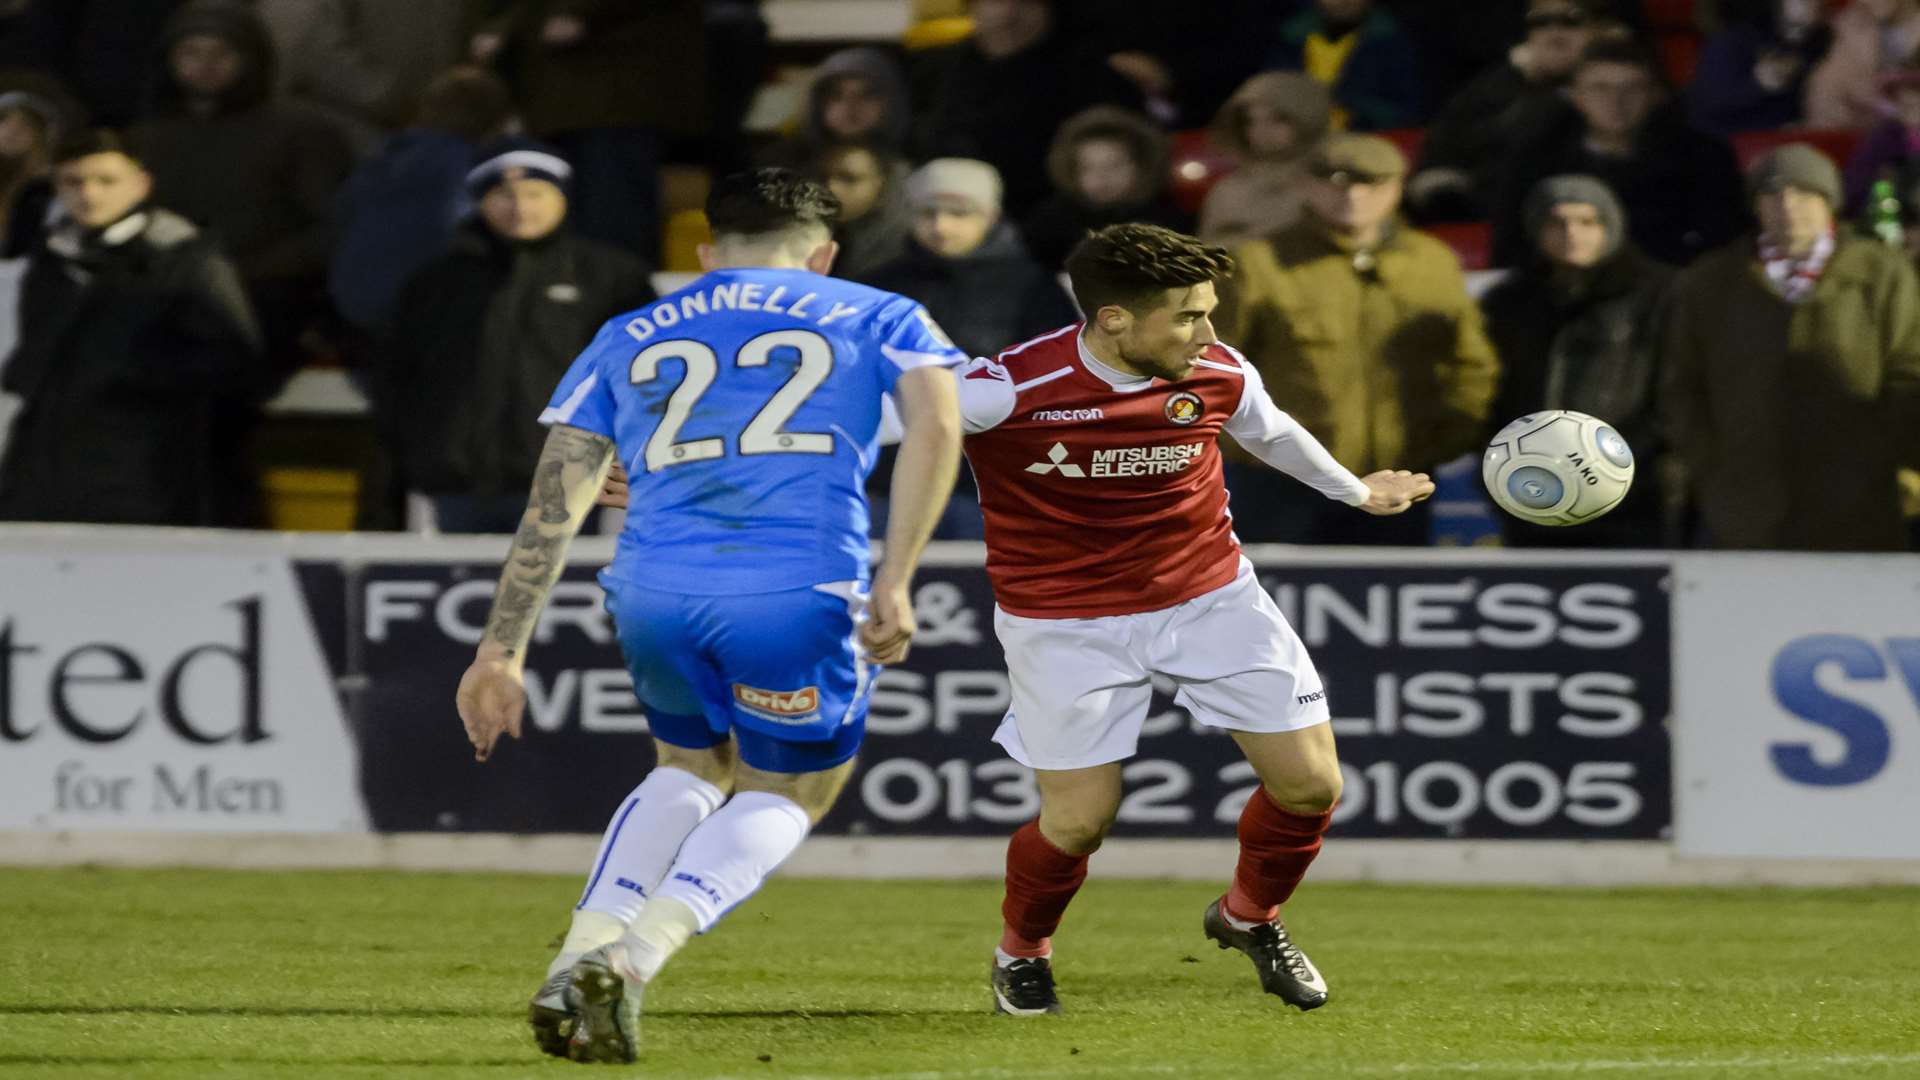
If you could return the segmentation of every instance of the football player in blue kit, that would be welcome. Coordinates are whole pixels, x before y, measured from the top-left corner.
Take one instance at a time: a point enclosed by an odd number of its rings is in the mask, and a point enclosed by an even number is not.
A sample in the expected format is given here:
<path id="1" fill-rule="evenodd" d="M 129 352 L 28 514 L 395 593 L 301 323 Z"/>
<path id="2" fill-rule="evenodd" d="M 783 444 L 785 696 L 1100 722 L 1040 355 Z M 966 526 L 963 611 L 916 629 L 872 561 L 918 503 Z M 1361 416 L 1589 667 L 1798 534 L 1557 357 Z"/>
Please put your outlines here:
<path id="1" fill-rule="evenodd" d="M 683 289 L 607 323 L 565 376 L 541 418 L 551 428 L 475 660 L 458 686 L 457 707 L 479 760 L 486 760 L 502 733 L 519 737 L 525 701 L 521 670 L 536 622 L 578 530 L 616 459 L 627 473 L 629 510 L 612 563 L 600 574 L 620 643 L 656 742 L 657 765 L 615 811 L 563 945 L 529 1011 L 542 1050 L 582 1061 L 634 1061 L 642 990 L 675 951 L 752 893 L 833 806 L 860 745 L 875 666 L 903 658 L 915 626 L 908 586 L 956 475 L 961 430 L 951 366 L 965 360 L 916 301 L 826 276 L 836 250 L 829 233 L 839 205 L 827 190 L 786 170 L 762 169 L 720 180 L 706 206 L 715 241 L 699 250 L 705 274 Z M 881 566 L 870 576 L 866 479 L 876 456 L 883 397 L 892 394 L 904 422 Z"/>

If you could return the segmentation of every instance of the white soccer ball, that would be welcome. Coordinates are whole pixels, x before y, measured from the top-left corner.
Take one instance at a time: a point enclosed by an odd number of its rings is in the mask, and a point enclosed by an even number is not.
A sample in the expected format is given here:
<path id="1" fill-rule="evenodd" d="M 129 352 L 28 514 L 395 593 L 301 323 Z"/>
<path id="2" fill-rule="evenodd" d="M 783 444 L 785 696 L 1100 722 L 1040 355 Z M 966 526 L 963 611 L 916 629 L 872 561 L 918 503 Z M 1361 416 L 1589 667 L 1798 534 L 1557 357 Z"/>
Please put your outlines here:
<path id="1" fill-rule="evenodd" d="M 1631 447 L 1610 425 L 1588 414 L 1566 410 L 1543 410 L 1520 417 L 1502 428 L 1489 443 L 1483 461 L 1483 482 L 1498 506 L 1523 521 L 1546 526 L 1570 526 L 1594 520 L 1616 507 L 1625 497 L 1634 479 L 1635 465 Z"/>

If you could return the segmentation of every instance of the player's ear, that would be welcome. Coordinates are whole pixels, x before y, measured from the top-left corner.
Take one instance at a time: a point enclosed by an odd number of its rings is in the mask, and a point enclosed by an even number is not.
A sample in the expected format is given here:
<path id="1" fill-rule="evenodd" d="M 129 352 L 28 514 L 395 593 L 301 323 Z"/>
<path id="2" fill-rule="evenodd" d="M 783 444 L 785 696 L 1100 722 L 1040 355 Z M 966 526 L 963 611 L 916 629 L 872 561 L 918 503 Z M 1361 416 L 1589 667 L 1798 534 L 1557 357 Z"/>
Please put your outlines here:
<path id="1" fill-rule="evenodd" d="M 1101 306 L 1094 314 L 1093 322 L 1101 330 L 1109 335 L 1118 336 L 1124 334 L 1130 327 L 1133 320 L 1132 314 L 1125 308 L 1116 304 Z"/>
<path id="2" fill-rule="evenodd" d="M 699 264 L 703 272 L 711 272 L 717 268 L 714 246 L 709 243 L 701 243 L 696 246 L 696 253 Z"/>
<path id="3" fill-rule="evenodd" d="M 812 249 L 804 261 L 804 265 L 807 270 L 823 276 L 829 274 L 839 249 L 837 242 L 830 240 Z"/>

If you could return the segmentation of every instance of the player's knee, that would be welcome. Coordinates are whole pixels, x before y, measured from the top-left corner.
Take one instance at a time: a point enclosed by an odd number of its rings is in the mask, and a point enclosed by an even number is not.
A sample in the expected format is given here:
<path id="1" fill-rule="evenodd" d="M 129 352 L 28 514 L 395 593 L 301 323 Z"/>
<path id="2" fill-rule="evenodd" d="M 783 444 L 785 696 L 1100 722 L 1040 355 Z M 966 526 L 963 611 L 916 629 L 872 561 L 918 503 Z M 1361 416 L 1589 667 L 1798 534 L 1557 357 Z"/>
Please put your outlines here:
<path id="1" fill-rule="evenodd" d="M 1267 784 L 1267 789 L 1276 804 L 1290 811 L 1302 814 L 1319 814 L 1329 812 L 1338 801 L 1342 792 L 1343 778 L 1337 763 L 1330 763 L 1323 767 L 1315 767 Z"/>
<path id="2" fill-rule="evenodd" d="M 1114 822 L 1114 814 L 1101 809 L 1091 808 L 1055 812 L 1050 808 L 1041 815 L 1040 827 L 1042 835 L 1057 848 L 1071 855 L 1090 854 L 1100 847 Z"/>

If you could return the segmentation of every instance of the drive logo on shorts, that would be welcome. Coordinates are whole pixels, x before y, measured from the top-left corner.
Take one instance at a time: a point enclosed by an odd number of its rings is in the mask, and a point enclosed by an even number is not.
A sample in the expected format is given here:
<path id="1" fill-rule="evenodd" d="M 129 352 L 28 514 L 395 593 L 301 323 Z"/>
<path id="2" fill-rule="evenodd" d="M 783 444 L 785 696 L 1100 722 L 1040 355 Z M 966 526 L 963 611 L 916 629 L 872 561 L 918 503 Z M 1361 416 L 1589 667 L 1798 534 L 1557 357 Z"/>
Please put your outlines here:
<path id="1" fill-rule="evenodd" d="M 742 708 L 779 723 L 805 723 L 817 718 L 820 705 L 820 695 L 817 687 L 810 686 L 791 691 L 769 691 L 737 683 L 732 686 L 734 700 Z"/>

